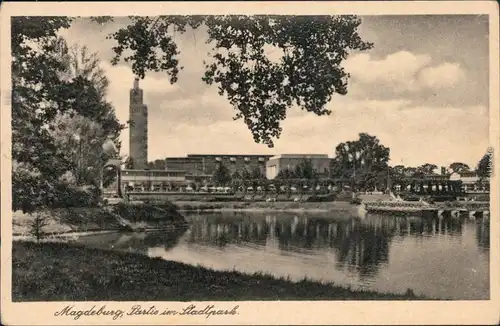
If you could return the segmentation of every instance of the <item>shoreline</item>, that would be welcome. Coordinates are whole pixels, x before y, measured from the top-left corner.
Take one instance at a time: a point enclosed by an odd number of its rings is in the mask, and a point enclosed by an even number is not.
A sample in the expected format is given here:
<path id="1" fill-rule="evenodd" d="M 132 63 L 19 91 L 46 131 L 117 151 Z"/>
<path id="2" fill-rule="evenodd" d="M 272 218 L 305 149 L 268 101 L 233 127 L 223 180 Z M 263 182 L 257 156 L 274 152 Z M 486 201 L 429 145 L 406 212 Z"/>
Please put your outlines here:
<path id="1" fill-rule="evenodd" d="M 288 209 L 284 209 L 262 208 L 206 208 L 188 209 L 184 209 L 180 208 L 178 212 L 190 212 L 188 213 L 195 212 L 242 212 L 255 213 L 278 212 L 303 213 L 313 212 L 319 212 L 323 213 L 332 212 L 332 210 L 324 209 L 311 209 L 303 208 L 291 209 L 293 208 Z"/>
<path id="2" fill-rule="evenodd" d="M 47 233 L 43 234 L 42 239 L 67 238 L 73 236 L 84 236 L 105 234 L 112 233 L 124 233 L 122 234 L 131 233 L 150 232 L 161 231 L 165 230 L 168 231 L 172 231 L 177 229 L 182 226 L 168 226 L 156 228 L 147 228 L 139 230 L 131 231 L 120 229 L 101 229 L 82 231 L 71 231 L 63 232 Z M 19 233 L 12 233 L 12 241 L 31 241 L 33 238 L 33 236 Z M 189 223 L 185 223 L 185 227 L 188 227 Z"/>
<path id="3" fill-rule="evenodd" d="M 265 212 L 286 212 L 297 213 L 320 212 L 324 213 L 331 212 L 354 212 L 359 206 L 347 202 L 342 201 L 330 202 L 256 202 L 234 201 L 220 202 L 196 201 L 176 201 L 172 203 L 177 206 L 179 212 Z"/>
<path id="4" fill-rule="evenodd" d="M 410 288 L 403 294 L 390 293 L 353 289 L 349 287 L 315 281 L 306 278 L 297 282 L 284 278 L 278 278 L 262 273 L 247 274 L 235 271 L 220 271 L 147 256 L 140 254 L 88 248 L 80 245 L 61 243 L 38 243 L 15 241 L 13 245 L 13 292 L 12 297 L 14 302 L 25 301 L 183 301 L 201 301 L 299 300 L 430 300 L 421 296 L 416 296 Z M 101 266 L 99 273 L 93 273 L 95 264 Z"/>
<path id="5" fill-rule="evenodd" d="M 165 211 L 154 212 L 140 211 L 123 212 L 120 214 L 109 209 L 109 207 L 81 207 L 79 208 L 65 208 L 51 209 L 41 212 L 44 223 L 40 230 L 40 235 L 44 238 L 76 236 L 90 234 L 95 234 L 115 232 L 140 232 L 158 230 L 170 230 L 187 227 L 188 223 L 183 216 L 176 212 L 177 216 Z M 13 239 L 24 239 L 33 237 L 32 223 L 34 219 L 33 215 L 16 211 L 12 213 L 12 231 Z"/>

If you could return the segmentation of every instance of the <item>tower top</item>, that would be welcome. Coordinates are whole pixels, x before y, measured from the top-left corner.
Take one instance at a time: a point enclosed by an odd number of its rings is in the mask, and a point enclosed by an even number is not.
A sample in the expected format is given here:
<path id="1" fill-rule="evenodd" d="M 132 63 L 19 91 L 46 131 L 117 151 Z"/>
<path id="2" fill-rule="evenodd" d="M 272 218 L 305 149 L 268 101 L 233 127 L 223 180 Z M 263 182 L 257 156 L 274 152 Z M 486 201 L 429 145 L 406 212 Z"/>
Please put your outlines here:
<path id="1" fill-rule="evenodd" d="M 137 77 L 135 77 L 134 82 L 134 89 L 139 89 L 139 78 Z"/>

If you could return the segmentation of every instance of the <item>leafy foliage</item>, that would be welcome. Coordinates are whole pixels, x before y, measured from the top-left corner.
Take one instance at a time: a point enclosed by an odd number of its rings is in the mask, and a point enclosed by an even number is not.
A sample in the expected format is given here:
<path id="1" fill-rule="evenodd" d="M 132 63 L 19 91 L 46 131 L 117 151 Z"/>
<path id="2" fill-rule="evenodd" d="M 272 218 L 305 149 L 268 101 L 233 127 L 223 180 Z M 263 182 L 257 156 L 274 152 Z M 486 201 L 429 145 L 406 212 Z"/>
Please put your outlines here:
<path id="1" fill-rule="evenodd" d="M 102 99 L 105 96 L 109 83 L 104 71 L 100 66 L 100 60 L 97 53 L 89 52 L 87 46 L 81 46 L 77 44 L 69 47 L 65 39 L 59 36 L 58 38 L 53 40 L 60 52 L 59 54 L 62 62 L 65 66 L 65 70 L 62 75 L 63 79 L 71 80 L 80 77 L 91 82 L 92 85 L 97 91 Z"/>
<path id="2" fill-rule="evenodd" d="M 335 152 L 336 155 L 332 167 L 332 175 L 335 177 L 350 177 L 355 174 L 368 173 L 372 172 L 376 173 L 387 169 L 390 153 L 390 149 L 381 144 L 378 138 L 365 133 L 361 133 L 358 140 L 341 143 L 336 147 Z"/>
<path id="3" fill-rule="evenodd" d="M 213 174 L 212 178 L 214 183 L 219 186 L 223 186 L 228 185 L 231 181 L 231 175 L 229 170 L 225 165 L 221 163 L 217 167 Z"/>
<path id="4" fill-rule="evenodd" d="M 47 220 L 46 216 L 44 216 L 39 212 L 35 214 L 35 217 L 30 226 L 30 231 L 31 235 L 35 238 L 37 242 L 41 242 L 40 241 L 43 236 L 43 227 L 47 225 Z"/>
<path id="5" fill-rule="evenodd" d="M 31 212 L 55 205 L 60 197 L 66 194 L 68 183 L 77 181 L 79 177 L 67 173 L 75 170 L 76 161 L 68 152 L 68 146 L 61 146 L 62 135 L 71 133 L 74 126 L 66 124 L 64 133 L 58 127 L 62 126 L 59 118 L 68 114 L 72 117 L 80 116 L 100 125 L 106 135 L 110 135 L 116 139 L 123 128 L 116 119 L 113 109 L 103 98 L 103 93 L 106 83 L 99 85 L 94 84 L 99 76 L 101 82 L 106 81 L 101 72 L 91 73 L 96 67 L 92 61 L 90 66 L 80 65 L 81 70 L 69 69 L 68 61 L 72 56 L 63 40 L 57 37 L 57 31 L 62 28 L 68 28 L 72 20 L 64 17 L 13 17 L 11 21 L 12 41 L 12 149 L 13 171 L 13 209 Z"/>
<path id="6" fill-rule="evenodd" d="M 237 171 L 235 171 L 231 176 L 232 180 L 242 180 L 242 178 L 241 174 Z"/>
<path id="7" fill-rule="evenodd" d="M 478 163 L 477 167 L 477 171 L 478 175 L 481 179 L 486 179 L 490 177 L 492 172 L 492 159 L 493 153 L 492 151 L 488 151 L 481 159 Z"/>
<path id="8" fill-rule="evenodd" d="M 12 184 L 13 209 L 18 210 L 20 209 L 27 213 L 32 213 L 38 209 L 42 209 L 51 204 L 55 196 L 55 193 L 53 183 L 56 181 L 49 177 L 43 178 L 42 179 L 40 170 L 36 169 L 30 164 L 13 161 Z"/>
<path id="9" fill-rule="evenodd" d="M 276 177 L 276 179 L 291 179 L 296 178 L 294 171 L 293 171 L 289 169 L 284 169 L 279 171 Z"/>
<path id="10" fill-rule="evenodd" d="M 359 133 L 359 140 L 340 143 L 335 150 L 336 155 L 332 163 L 330 171 L 331 177 L 342 179 L 351 179 L 353 186 L 365 188 L 383 187 L 387 180 L 389 167 L 388 163 L 390 155 L 390 149 L 381 144 L 378 138 L 365 133 Z"/>
<path id="11" fill-rule="evenodd" d="M 459 162 L 455 162 L 451 164 L 450 163 L 449 169 L 453 172 L 458 172 L 469 171 L 470 169 L 470 168 L 467 164 Z"/>
<path id="12" fill-rule="evenodd" d="M 73 112 L 69 112 L 57 116 L 54 122 L 55 127 L 53 132 L 51 133 L 55 141 L 56 146 L 64 153 L 64 157 L 71 163 L 71 171 L 74 178 L 74 183 L 79 186 L 87 184 L 98 186 L 101 178 L 101 172 L 108 158 L 103 151 L 103 144 L 107 139 L 107 135 L 100 124 Z"/>
<path id="13" fill-rule="evenodd" d="M 57 44 L 59 59 L 64 66 L 64 70 L 60 75 L 60 79 L 65 82 L 60 89 L 64 96 L 61 96 L 61 105 L 65 105 L 67 110 L 73 110 L 77 113 L 101 125 L 104 131 L 114 142 L 118 150 L 121 146 L 118 139 L 120 132 L 126 127 L 119 123 L 114 110 L 110 103 L 105 101 L 109 81 L 100 65 L 100 61 L 96 53 L 91 53 L 86 46 L 75 45 L 69 48 L 64 39 L 59 38 L 52 41 Z"/>
<path id="14" fill-rule="evenodd" d="M 257 180 L 261 180 L 266 178 L 259 167 L 255 167 L 252 171 L 251 176 L 252 179 Z"/>
<path id="15" fill-rule="evenodd" d="M 241 174 L 242 179 L 245 180 L 251 180 L 252 178 L 252 176 L 250 172 L 245 168 L 245 170 L 244 168 Z"/>
<path id="16" fill-rule="evenodd" d="M 314 167 L 312 163 L 311 159 L 303 159 L 300 163 L 296 165 L 294 169 L 284 169 L 279 171 L 275 179 L 282 180 L 290 180 L 294 179 L 307 180 L 312 180 L 318 178 L 317 172 Z"/>
<path id="17" fill-rule="evenodd" d="M 395 177 L 399 177 L 400 178 L 405 176 L 407 171 L 405 166 L 403 165 L 397 165 L 391 168 L 391 175 Z"/>
<path id="18" fill-rule="evenodd" d="M 64 65 L 57 60 L 57 50 L 51 40 L 59 28 L 69 28 L 70 19 L 51 17 L 13 17 L 11 21 L 12 41 L 12 122 L 13 196 L 13 206 L 14 210 L 21 209 L 26 212 L 32 212 L 38 207 L 43 207 L 49 204 L 54 196 L 53 185 L 68 168 L 70 163 L 65 160 L 62 154 L 56 147 L 48 129 L 48 122 L 56 116 L 58 107 L 52 104 L 57 100 L 57 95 L 50 91 L 58 87 L 59 75 L 64 69 Z"/>
<path id="19" fill-rule="evenodd" d="M 161 170 L 165 170 L 166 166 L 165 164 L 165 160 L 159 159 L 156 160 L 151 162 L 148 162 L 147 167 L 148 169 Z"/>
<path id="20" fill-rule="evenodd" d="M 104 189 L 108 189 L 112 187 L 114 188 L 116 187 L 117 177 L 117 167 L 115 166 L 107 166 L 103 169 L 102 174 L 102 185 Z"/>
<path id="21" fill-rule="evenodd" d="M 129 157 L 127 157 L 127 159 L 125 161 L 125 168 L 128 169 L 134 169 L 134 163 L 133 158 Z"/>
<path id="22" fill-rule="evenodd" d="M 420 166 L 416 168 L 417 172 L 418 173 L 425 176 L 425 175 L 429 175 L 433 174 L 435 169 L 437 169 L 437 165 L 428 163 L 425 164 Z"/>
<path id="23" fill-rule="evenodd" d="M 132 71 L 143 79 L 147 71 L 165 71 L 170 77 L 171 83 L 176 83 L 180 69 L 177 57 L 180 53 L 172 36 L 174 32 L 184 33 L 188 28 L 195 29 L 203 24 L 207 28 L 208 36 L 207 43 L 215 44 L 211 52 L 212 61 L 207 63 L 203 80 L 210 85 L 216 83 L 220 95 L 225 95 L 237 112 L 234 118 L 244 120 L 256 142 L 261 142 L 273 147 L 273 138 L 279 138 L 282 131 L 280 124 L 285 118 L 287 110 L 295 105 L 304 110 L 319 115 L 331 114 L 325 107 L 335 93 L 343 95 L 347 93 L 348 73 L 340 66 L 352 50 L 368 50 L 373 45 L 363 41 L 357 31 L 361 21 L 357 16 L 233 16 L 180 16 L 132 17 L 132 23 L 110 35 L 118 44 L 113 49 L 115 53 L 112 63 L 117 64 L 121 59 L 132 64 Z M 281 57 L 275 61 L 265 52 L 271 48 Z"/>
<path id="24" fill-rule="evenodd" d="M 304 159 L 296 166 L 294 174 L 296 178 L 307 179 L 309 180 L 317 177 L 317 174 L 315 169 L 310 159 Z"/>

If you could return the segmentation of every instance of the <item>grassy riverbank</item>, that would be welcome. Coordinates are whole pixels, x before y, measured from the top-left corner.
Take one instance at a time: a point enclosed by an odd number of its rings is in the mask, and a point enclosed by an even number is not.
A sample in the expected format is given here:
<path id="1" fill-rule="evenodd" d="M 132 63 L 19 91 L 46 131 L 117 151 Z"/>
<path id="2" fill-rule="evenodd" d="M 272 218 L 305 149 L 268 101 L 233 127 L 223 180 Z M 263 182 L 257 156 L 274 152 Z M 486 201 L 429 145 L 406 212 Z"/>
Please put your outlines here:
<path id="1" fill-rule="evenodd" d="M 42 234 L 47 235 L 53 234 L 94 231 L 144 229 L 174 227 L 180 225 L 185 224 L 185 219 L 177 210 L 173 205 L 166 205 L 161 209 L 147 205 L 138 206 L 134 207 L 129 205 L 121 205 L 113 207 L 86 207 L 64 208 L 48 209 L 38 213 L 43 221 Z M 35 214 L 26 214 L 20 211 L 15 211 L 13 215 L 12 223 L 13 227 L 13 235 L 18 236 L 27 236 L 32 230 L 32 224 L 35 218 Z"/>
<path id="2" fill-rule="evenodd" d="M 214 300 L 218 301 L 237 300 L 398 300 L 418 299 L 409 293 L 405 295 L 397 295 L 353 290 L 306 280 L 297 283 L 261 274 L 247 275 L 232 271 L 221 272 L 174 262 L 133 254 L 99 250 L 61 243 L 47 243 L 39 244 L 28 242 L 13 242 L 13 301 L 191 301 Z"/>

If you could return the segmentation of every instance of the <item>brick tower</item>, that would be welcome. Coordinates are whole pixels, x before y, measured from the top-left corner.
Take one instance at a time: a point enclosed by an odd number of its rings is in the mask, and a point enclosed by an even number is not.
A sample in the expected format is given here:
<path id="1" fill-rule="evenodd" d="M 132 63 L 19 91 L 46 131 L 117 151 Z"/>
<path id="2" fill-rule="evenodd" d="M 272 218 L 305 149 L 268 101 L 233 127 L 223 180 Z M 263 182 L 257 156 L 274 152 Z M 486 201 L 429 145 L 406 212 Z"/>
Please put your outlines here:
<path id="1" fill-rule="evenodd" d="M 139 88 L 139 78 L 135 78 L 134 82 L 134 86 L 130 91 L 130 119 L 132 123 L 130 127 L 130 150 L 130 157 L 132 160 L 134 169 L 145 169 L 147 166 L 148 140 L 148 111 L 147 106 L 143 104 L 143 90 Z"/>

